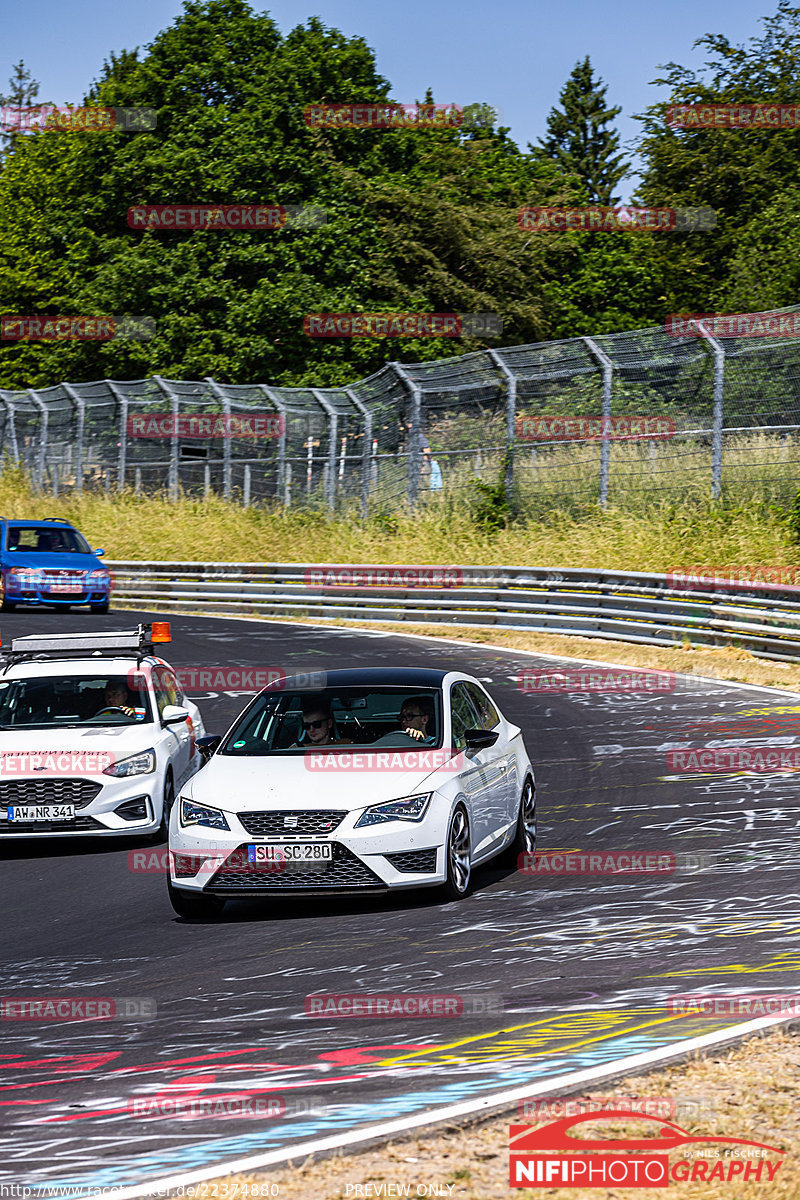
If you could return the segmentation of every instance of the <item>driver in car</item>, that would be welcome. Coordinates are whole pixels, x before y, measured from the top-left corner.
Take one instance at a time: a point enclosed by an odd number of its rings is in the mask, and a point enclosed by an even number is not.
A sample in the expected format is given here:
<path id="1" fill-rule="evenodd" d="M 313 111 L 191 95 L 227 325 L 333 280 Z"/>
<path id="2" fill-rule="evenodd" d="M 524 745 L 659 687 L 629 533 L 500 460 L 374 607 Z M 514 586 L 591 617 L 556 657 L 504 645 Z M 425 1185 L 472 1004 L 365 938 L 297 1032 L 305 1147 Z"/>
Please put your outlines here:
<path id="1" fill-rule="evenodd" d="M 434 708 L 433 701 L 428 697 L 409 697 L 403 701 L 400 713 L 400 723 L 403 733 L 425 744 L 433 744 L 436 740 L 432 733 L 432 729 L 434 717 Z"/>
<path id="2" fill-rule="evenodd" d="M 104 702 L 98 710 L 98 713 L 110 708 L 119 709 L 128 716 L 134 716 L 134 708 L 130 706 L 130 698 L 128 689 L 125 684 L 118 680 L 108 680 L 104 690 Z"/>

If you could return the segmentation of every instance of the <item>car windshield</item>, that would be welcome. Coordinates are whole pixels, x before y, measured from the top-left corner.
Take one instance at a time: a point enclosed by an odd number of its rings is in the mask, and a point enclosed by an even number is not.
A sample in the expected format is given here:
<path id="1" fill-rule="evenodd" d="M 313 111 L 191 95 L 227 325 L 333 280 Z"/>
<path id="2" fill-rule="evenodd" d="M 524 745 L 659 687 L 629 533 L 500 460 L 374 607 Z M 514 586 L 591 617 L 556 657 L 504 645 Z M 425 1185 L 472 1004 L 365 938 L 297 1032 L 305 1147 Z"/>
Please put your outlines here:
<path id="1" fill-rule="evenodd" d="M 11 680 L 0 678 L 0 728 L 53 728 L 80 725 L 87 726 L 134 725 L 152 720 L 151 709 L 145 685 L 140 676 L 130 680 L 125 676 L 105 675 L 39 677 Z"/>
<path id="2" fill-rule="evenodd" d="M 280 692 L 276 690 L 262 693 L 236 723 L 220 748 L 220 753 L 231 755 L 254 755 L 301 754 L 316 747 L 333 750 L 357 745 L 381 748 L 441 747 L 442 733 L 440 693 L 436 690 L 386 686 L 382 687 Z"/>
<path id="3" fill-rule="evenodd" d="M 30 553 L 78 553 L 87 554 L 92 553 L 90 546 L 79 532 L 71 528 L 62 526 L 43 525 L 28 527 L 9 527 L 7 531 L 6 547 L 8 551 L 18 551 Z"/>

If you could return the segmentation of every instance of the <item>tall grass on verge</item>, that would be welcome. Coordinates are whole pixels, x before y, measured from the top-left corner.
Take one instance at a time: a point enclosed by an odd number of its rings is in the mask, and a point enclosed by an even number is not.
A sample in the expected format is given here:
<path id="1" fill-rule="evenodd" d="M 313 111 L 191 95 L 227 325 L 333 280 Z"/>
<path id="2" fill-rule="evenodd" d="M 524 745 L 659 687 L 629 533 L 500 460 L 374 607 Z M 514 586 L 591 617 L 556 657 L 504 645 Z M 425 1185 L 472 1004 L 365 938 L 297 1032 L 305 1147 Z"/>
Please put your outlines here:
<path id="1" fill-rule="evenodd" d="M 173 503 L 164 496 L 135 496 L 131 490 L 112 495 L 87 491 L 58 497 L 35 493 L 21 470 L 6 468 L 0 475 L 0 514 L 10 517 L 62 516 L 76 524 L 95 547 L 103 546 L 109 558 L 151 560 L 278 561 L 471 564 L 513 564 L 552 567 L 582 567 L 666 572 L 707 564 L 716 567 L 758 564 L 779 566 L 800 564 L 800 525 L 792 511 L 753 496 L 747 504 L 709 501 L 659 502 L 640 512 L 611 506 L 603 512 L 594 504 L 577 513 L 554 501 L 541 517 L 519 514 L 505 526 L 487 528 L 466 491 L 424 494 L 416 511 L 378 509 L 364 521 L 355 506 L 336 517 L 310 510 L 239 506 L 213 495 L 206 500 L 183 497 Z"/>

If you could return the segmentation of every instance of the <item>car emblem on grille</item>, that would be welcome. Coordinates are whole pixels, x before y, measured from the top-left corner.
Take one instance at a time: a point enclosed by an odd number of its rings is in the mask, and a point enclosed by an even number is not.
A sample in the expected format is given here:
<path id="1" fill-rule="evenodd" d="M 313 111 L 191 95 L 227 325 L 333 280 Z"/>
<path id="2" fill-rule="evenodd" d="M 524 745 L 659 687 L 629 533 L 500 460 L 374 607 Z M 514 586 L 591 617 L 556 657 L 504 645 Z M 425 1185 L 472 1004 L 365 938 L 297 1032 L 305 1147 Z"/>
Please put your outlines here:
<path id="1" fill-rule="evenodd" d="M 298 823 L 298 819 L 297 816 L 284 816 L 284 826 L 289 827 L 296 827 Z"/>

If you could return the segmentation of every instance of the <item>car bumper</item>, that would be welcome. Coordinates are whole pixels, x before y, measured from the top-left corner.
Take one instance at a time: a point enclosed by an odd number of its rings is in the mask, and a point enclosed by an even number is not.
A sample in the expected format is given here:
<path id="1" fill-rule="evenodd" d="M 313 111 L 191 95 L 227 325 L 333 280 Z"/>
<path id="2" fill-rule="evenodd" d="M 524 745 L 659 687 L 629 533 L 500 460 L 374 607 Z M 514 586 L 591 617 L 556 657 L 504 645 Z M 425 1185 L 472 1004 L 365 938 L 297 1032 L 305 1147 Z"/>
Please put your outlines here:
<path id="1" fill-rule="evenodd" d="M 43 794 L 42 778 L 30 777 L 30 797 L 4 795 L 4 785 L 0 780 L 0 839 L 13 840 L 36 838 L 102 836 L 139 836 L 158 830 L 160 823 L 160 807 L 163 795 L 163 781 L 159 772 L 123 779 L 93 776 L 77 781 L 84 796 L 49 798 Z M 20 822 L 7 820 L 8 805 L 32 804 L 51 805 L 60 803 L 75 803 L 75 816 L 61 820 Z M 126 803 L 146 811 L 146 816 L 127 818 L 117 810 Z M 29 781 L 17 777 L 15 786 Z M 91 799 L 85 797 L 92 791 L 97 792 Z"/>
<path id="2" fill-rule="evenodd" d="M 88 604 L 98 604 L 108 602 L 110 595 L 109 589 L 83 589 L 79 592 L 66 594 L 58 593 L 51 593 L 46 589 L 34 591 L 28 590 L 15 591 L 7 586 L 5 593 L 5 600 L 11 603 L 30 605 L 64 606 Z"/>
<path id="3" fill-rule="evenodd" d="M 226 897 L 283 893 L 324 894 L 350 892 L 374 892 L 432 886 L 446 881 L 445 844 L 450 805 L 431 806 L 422 822 L 387 822 L 383 827 L 352 828 L 359 814 L 347 815 L 339 828 L 327 835 L 314 834 L 259 836 L 248 833 L 232 813 L 225 814 L 230 824 L 237 828 L 226 831 L 193 825 L 187 828 L 179 825 L 177 802 L 170 823 L 170 873 L 173 886 L 192 892 L 201 892 Z M 330 843 L 333 857 L 329 863 L 289 864 L 282 868 L 247 862 L 247 846 L 278 843 Z"/>

